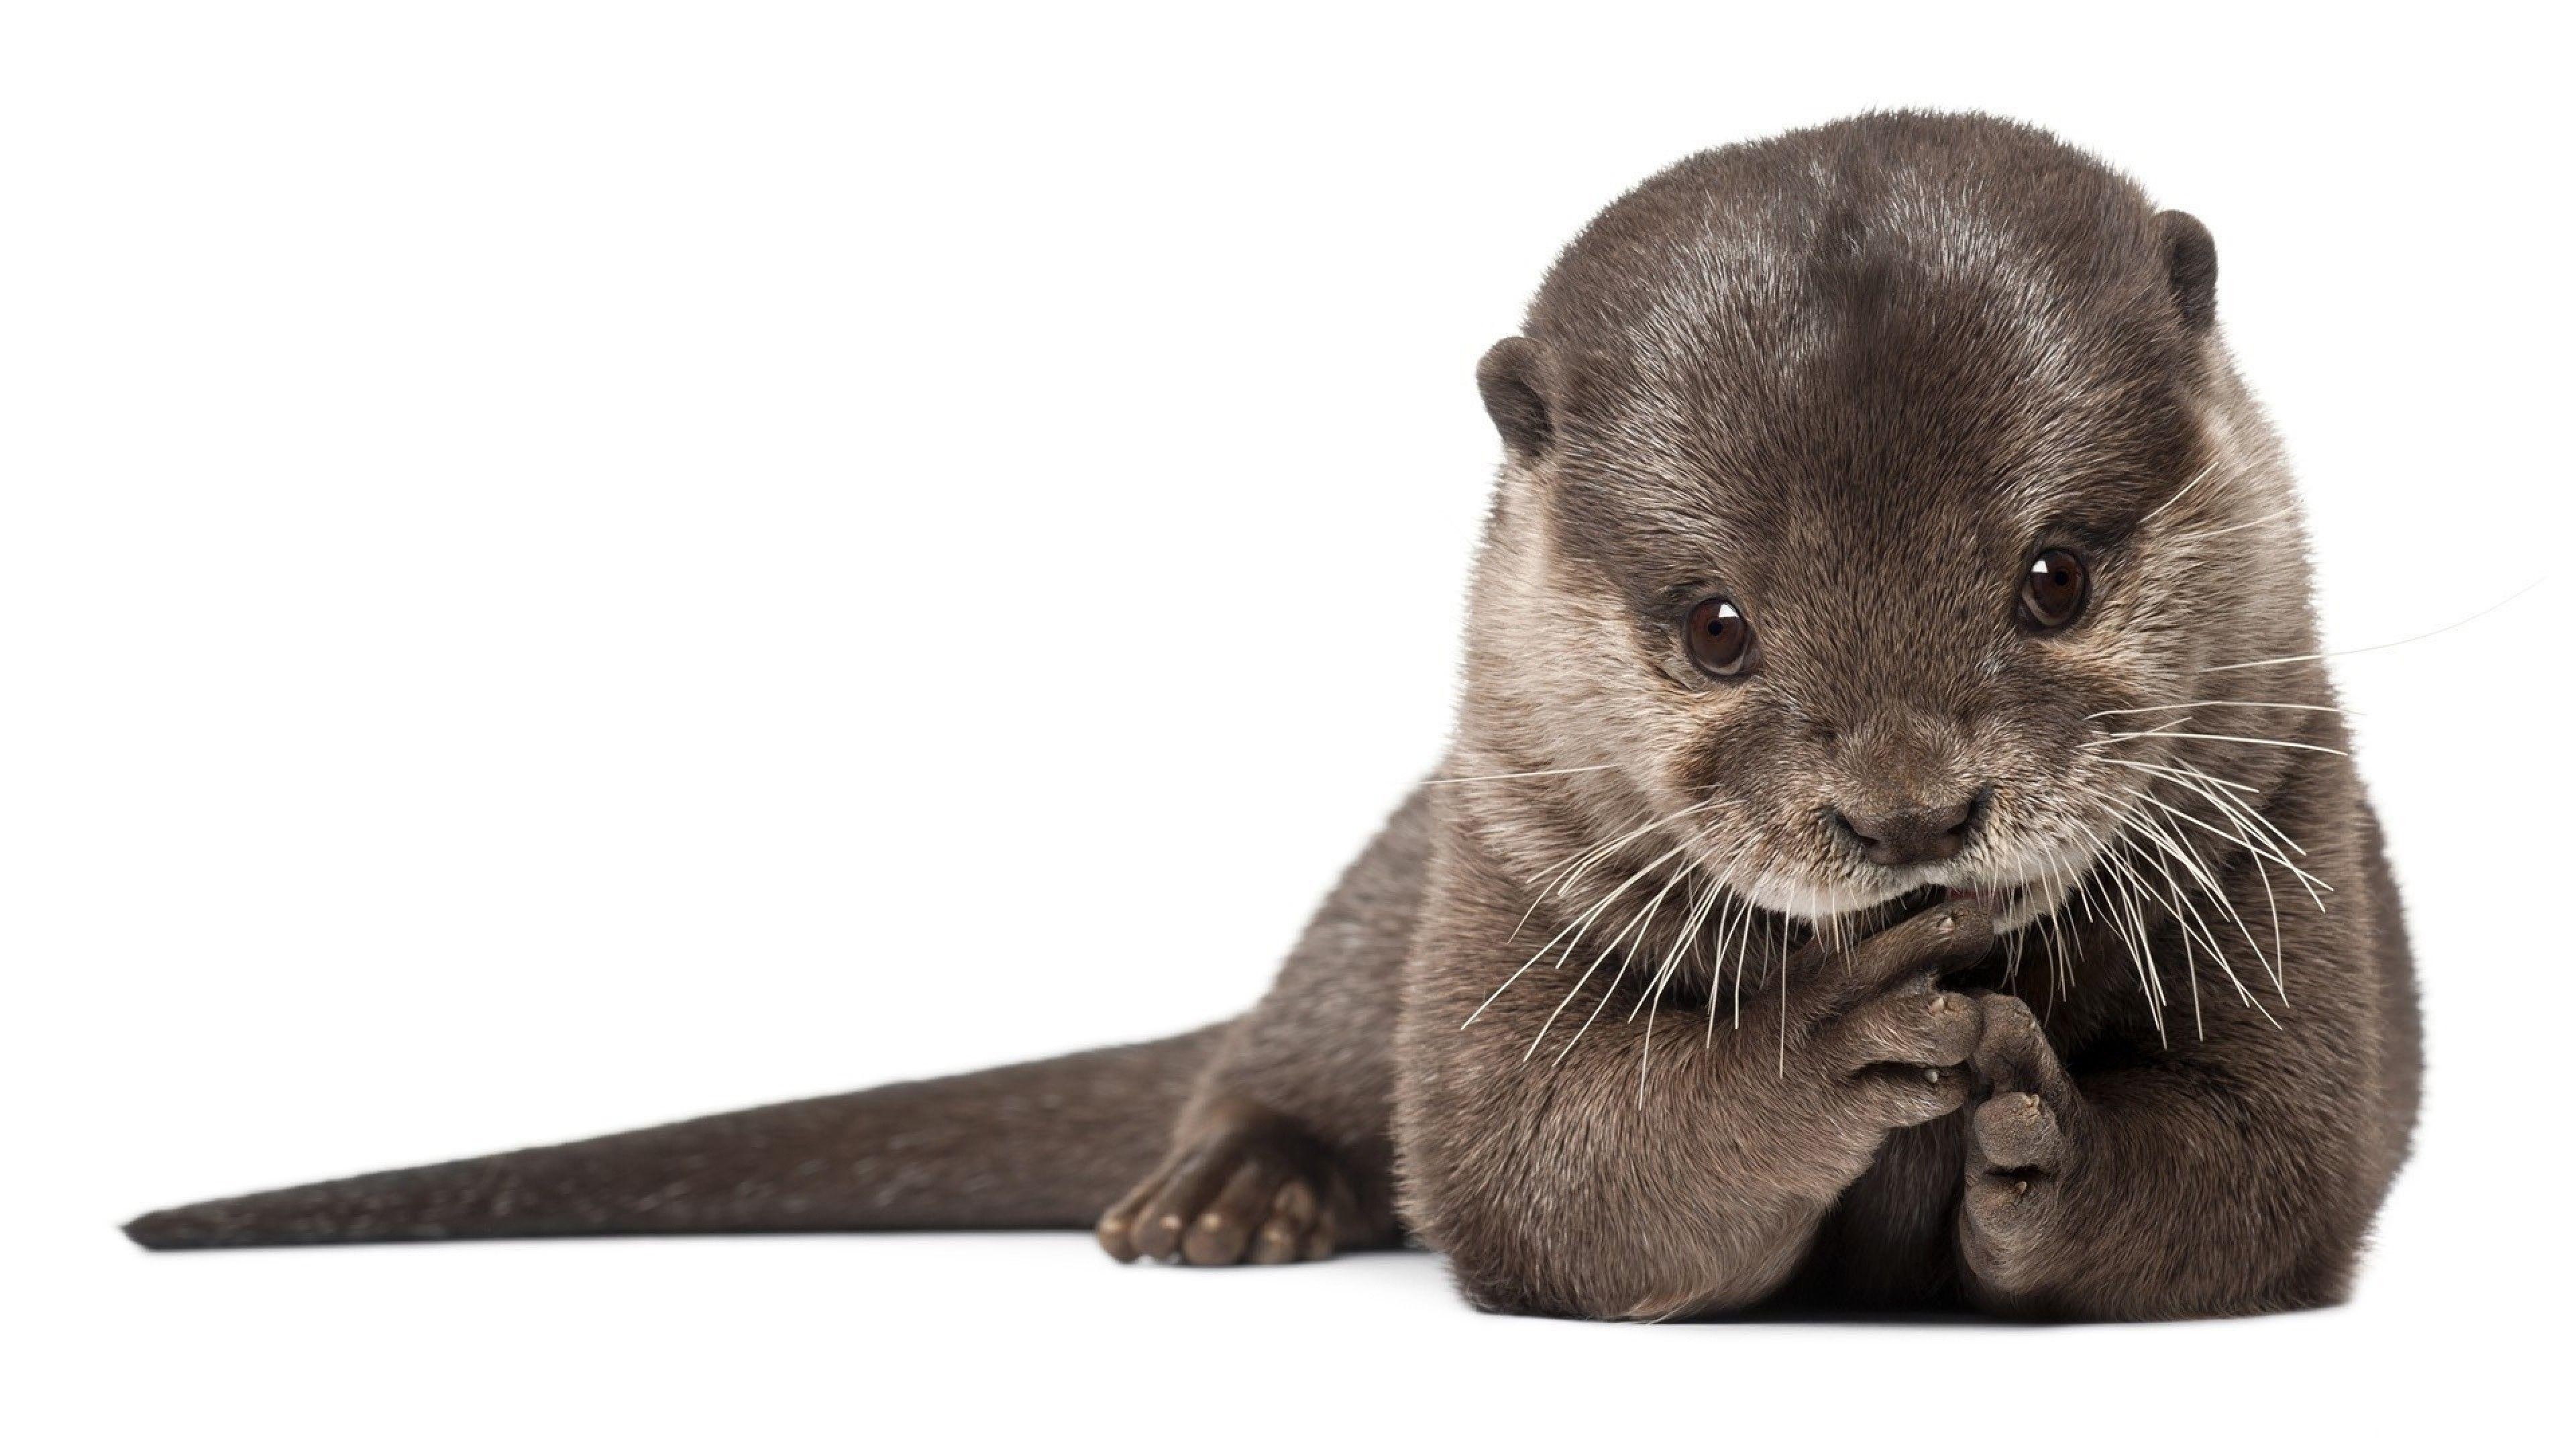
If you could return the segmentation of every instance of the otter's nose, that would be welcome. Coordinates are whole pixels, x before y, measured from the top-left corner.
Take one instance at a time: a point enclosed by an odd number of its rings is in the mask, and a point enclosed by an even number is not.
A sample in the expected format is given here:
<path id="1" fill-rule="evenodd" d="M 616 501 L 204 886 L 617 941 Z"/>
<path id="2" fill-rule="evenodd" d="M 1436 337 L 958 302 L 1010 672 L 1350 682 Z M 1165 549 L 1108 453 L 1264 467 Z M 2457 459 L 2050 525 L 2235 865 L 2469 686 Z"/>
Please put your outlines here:
<path id="1" fill-rule="evenodd" d="M 1883 812 L 1853 816 L 1837 810 L 1832 818 L 1871 863 L 1891 867 L 1952 859 L 1965 849 L 1991 790 L 1985 790 L 1952 805 L 1932 806 L 1911 802 Z"/>

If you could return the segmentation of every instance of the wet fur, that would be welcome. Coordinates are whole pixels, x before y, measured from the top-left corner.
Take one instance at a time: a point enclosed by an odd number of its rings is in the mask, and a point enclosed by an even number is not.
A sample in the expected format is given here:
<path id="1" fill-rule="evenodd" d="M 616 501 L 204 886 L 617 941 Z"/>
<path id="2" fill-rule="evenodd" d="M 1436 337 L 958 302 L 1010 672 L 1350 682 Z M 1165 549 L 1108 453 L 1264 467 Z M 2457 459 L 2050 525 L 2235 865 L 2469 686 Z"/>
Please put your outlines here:
<path id="1" fill-rule="evenodd" d="M 2420 1072 L 2412 975 L 2395 894 L 2321 665 L 2290 478 L 2219 340 L 2209 234 L 2090 158 L 2034 130 L 1986 118 L 1882 114 L 1690 158 L 1618 201 L 1575 241 L 1478 378 L 1507 454 L 1478 564 L 1454 749 L 1343 879 L 1266 998 L 1242 1018 L 1188 1039 L 152 1215 L 129 1230 L 154 1247 L 520 1233 L 1090 1222 L 1117 1257 L 1265 1263 L 1416 1238 L 1446 1254 L 1471 1301 L 1503 1310 L 1646 1319 L 1785 1303 L 2124 1318 L 2259 1312 L 2336 1301 L 2409 1140 Z M 2102 844 L 2210 807 L 2172 769 L 2230 780 L 2331 891 L 2321 911 L 2243 840 L 2196 837 L 2212 925 L 2154 905 L 2120 918 Z M 1990 789 L 1970 850 L 1938 867 L 1871 866 L 1835 834 L 1833 811 Z M 2092 605 L 2060 636 L 2017 629 L 2013 585 L 2032 548 L 2063 541 L 2093 561 Z M 1747 606 L 1762 664 L 1742 681 L 1711 681 L 1681 653 L 1676 616 L 1717 590 Z M 1889 924 L 1934 887 L 2018 887 L 2020 896 L 1952 899 Z M 2188 715 L 2198 739 L 2137 733 Z"/>

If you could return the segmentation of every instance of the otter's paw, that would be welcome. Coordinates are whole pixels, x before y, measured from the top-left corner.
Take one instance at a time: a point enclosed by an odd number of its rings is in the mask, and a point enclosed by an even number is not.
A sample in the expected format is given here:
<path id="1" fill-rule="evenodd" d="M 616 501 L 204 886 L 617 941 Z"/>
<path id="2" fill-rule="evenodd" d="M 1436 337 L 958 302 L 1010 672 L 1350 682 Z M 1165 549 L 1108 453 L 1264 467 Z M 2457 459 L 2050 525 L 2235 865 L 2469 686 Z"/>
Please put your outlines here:
<path id="1" fill-rule="evenodd" d="M 1327 1149 L 1293 1128 L 1275 1123 L 1230 1127 L 1181 1148 L 1099 1219 L 1097 1236 L 1104 1249 L 1122 1262 L 1145 1259 L 1201 1266 L 1284 1263 L 1328 1257 L 1357 1215 L 1349 1187 Z"/>
<path id="2" fill-rule="evenodd" d="M 1816 1118 L 1841 1140 L 1839 1171 L 1857 1175 L 1876 1157 L 1887 1131 L 1919 1125 L 1958 1111 L 1971 1097 L 1972 1075 L 1966 1068 L 1982 1034 L 1981 1013 L 1974 997 L 1940 988 L 1943 971 L 1982 955 L 1991 941 L 1990 919 L 1979 902 L 1945 902 L 1871 937 L 1826 963 L 1816 1001 L 1800 1009 L 1817 1013 L 1814 1062 L 1828 1071 Z"/>
<path id="3" fill-rule="evenodd" d="M 1969 1116 L 1960 1238 L 1970 1269 L 1983 1279 L 2003 1288 L 2024 1277 L 2058 1217 L 2065 1183 L 2079 1167 L 2084 1105 L 2028 1006 L 2017 996 L 1990 993 L 1979 998 L 1984 1024 L 1971 1064 L 1988 1094 Z"/>

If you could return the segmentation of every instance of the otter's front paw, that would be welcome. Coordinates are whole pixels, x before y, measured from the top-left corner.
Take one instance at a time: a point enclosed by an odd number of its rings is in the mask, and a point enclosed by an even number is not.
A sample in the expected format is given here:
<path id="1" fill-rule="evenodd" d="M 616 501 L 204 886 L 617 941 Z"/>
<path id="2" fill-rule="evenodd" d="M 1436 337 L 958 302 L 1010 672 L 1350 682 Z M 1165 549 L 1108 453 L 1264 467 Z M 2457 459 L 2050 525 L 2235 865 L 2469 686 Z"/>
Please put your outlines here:
<path id="1" fill-rule="evenodd" d="M 1970 1113 L 1959 1237 L 1969 1271 L 1983 1286 L 2009 1294 L 2031 1288 L 2052 1235 L 2060 1231 L 2067 1182 L 2081 1169 L 2084 1105 L 2029 1007 L 2016 995 L 1981 995 L 1982 1031 L 1970 1062 L 1988 1095 Z"/>
<path id="2" fill-rule="evenodd" d="M 1284 1263 L 1329 1257 L 1357 1217 L 1351 1190 L 1328 1149 L 1288 1124 L 1247 1114 L 1182 1145 L 1098 1221 L 1097 1236 L 1104 1249 L 1122 1262 L 1144 1259 L 1201 1266 Z"/>

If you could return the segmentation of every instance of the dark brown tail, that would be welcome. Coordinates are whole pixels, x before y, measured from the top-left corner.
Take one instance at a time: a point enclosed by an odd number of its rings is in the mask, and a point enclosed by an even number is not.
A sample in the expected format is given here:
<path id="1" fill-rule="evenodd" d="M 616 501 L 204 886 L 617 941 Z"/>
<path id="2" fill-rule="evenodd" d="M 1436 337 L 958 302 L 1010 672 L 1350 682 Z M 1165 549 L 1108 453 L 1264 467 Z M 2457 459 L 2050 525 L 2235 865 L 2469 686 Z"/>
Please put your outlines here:
<path id="1" fill-rule="evenodd" d="M 217 1200 L 145 1214 L 123 1229 L 138 1245 L 167 1249 L 542 1236 L 940 1228 L 1084 1227 L 1157 1164 L 1190 1087 L 1224 1029 L 1222 1024 L 1179 1037 L 968 1074 L 735 1112 L 589 1140 Z"/>

